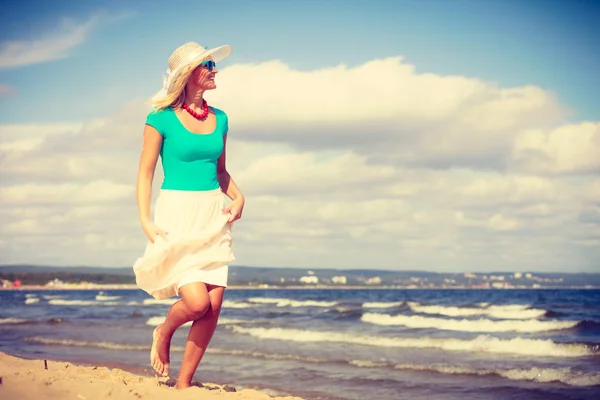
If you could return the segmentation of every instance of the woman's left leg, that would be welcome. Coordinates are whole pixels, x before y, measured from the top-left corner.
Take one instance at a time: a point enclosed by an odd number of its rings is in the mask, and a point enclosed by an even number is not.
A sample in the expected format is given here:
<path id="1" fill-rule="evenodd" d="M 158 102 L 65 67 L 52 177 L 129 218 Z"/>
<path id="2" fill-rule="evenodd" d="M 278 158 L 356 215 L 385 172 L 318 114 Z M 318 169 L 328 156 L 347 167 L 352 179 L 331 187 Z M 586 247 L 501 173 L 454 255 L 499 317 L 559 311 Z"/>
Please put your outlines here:
<path id="1" fill-rule="evenodd" d="M 177 383 L 177 389 L 183 389 L 189 387 L 196 370 L 216 329 L 219 316 L 225 288 L 220 286 L 207 285 L 210 304 L 209 310 L 200 318 L 194 321 L 189 332 Z"/>

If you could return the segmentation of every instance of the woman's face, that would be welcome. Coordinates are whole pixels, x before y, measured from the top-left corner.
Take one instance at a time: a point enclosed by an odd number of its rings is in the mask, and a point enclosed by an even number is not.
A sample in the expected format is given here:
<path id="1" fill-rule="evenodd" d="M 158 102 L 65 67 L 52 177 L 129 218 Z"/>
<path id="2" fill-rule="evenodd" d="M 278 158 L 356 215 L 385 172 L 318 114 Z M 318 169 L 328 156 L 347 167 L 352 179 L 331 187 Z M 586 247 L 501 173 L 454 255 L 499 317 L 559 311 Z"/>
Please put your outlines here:
<path id="1" fill-rule="evenodd" d="M 209 59 L 198 66 L 192 73 L 188 82 L 188 83 L 193 89 L 200 90 L 211 90 L 216 89 L 215 76 L 218 71 L 212 59 Z"/>

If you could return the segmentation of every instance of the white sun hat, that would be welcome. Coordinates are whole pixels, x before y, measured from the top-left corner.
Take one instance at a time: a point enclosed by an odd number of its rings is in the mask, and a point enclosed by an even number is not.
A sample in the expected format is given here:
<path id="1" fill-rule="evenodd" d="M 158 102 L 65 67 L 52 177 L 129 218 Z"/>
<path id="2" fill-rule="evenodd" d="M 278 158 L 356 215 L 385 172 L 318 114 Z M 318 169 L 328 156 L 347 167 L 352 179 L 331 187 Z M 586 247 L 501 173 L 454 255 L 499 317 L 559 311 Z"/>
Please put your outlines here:
<path id="1" fill-rule="evenodd" d="M 169 58 L 168 63 L 168 67 L 166 74 L 163 78 L 163 87 L 151 98 L 156 101 L 166 96 L 172 88 L 173 83 L 177 77 L 187 66 L 199 64 L 204 59 L 210 56 L 215 63 L 227 58 L 232 53 L 232 47 L 229 45 L 223 45 L 215 48 L 209 49 L 195 42 L 189 42 L 182 45 L 175 50 Z"/>

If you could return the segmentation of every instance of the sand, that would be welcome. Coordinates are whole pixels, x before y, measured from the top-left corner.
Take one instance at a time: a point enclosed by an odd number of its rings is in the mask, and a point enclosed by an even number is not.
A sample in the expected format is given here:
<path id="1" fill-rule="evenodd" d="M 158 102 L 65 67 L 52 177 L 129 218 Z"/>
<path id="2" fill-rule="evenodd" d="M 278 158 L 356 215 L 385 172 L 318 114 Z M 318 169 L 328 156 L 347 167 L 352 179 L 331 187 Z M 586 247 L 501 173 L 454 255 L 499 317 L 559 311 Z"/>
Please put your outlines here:
<path id="1" fill-rule="evenodd" d="M 269 399 L 288 400 L 303 400 L 297 397 L 272 397 L 265 393 L 250 389 L 244 389 L 233 392 L 234 388 L 210 383 L 198 384 L 204 387 L 194 387 L 180 391 L 170 387 L 166 378 L 146 377 L 136 375 L 119 369 L 100 366 L 78 366 L 67 362 L 47 361 L 48 370 L 44 368 L 44 360 L 27 360 L 11 356 L 0 352 L 0 400 L 42 400 L 46 399 L 99 400 L 113 399 L 118 400 L 132 399 L 205 400 L 265 400 Z"/>

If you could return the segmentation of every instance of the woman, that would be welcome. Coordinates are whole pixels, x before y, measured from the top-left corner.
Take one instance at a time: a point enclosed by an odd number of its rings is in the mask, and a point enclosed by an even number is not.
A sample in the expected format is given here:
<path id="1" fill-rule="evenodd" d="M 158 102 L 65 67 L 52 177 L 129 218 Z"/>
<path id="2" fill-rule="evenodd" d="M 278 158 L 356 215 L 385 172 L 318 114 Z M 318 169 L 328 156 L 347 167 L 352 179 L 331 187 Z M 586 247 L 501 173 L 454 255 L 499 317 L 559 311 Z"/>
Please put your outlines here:
<path id="1" fill-rule="evenodd" d="M 193 321 L 188 336 L 176 388 L 182 389 L 190 386 L 192 378 L 216 328 L 228 276 L 228 265 L 234 258 L 231 246 L 231 224 L 241 217 L 244 204 L 243 196 L 226 169 L 227 115 L 217 108 L 209 107 L 204 97 L 206 91 L 215 89 L 216 62 L 228 57 L 233 49 L 227 45 L 209 50 L 191 41 L 177 48 L 169 59 L 169 69 L 161 90 L 153 98 L 154 110 L 147 116 L 137 182 L 137 199 L 141 224 L 149 240 L 144 256 L 138 259 L 134 266 L 137 284 L 158 300 L 181 295 L 181 300 L 174 303 L 167 314 L 165 322 L 154 329 L 151 351 L 151 363 L 155 370 L 164 376 L 168 375 L 170 342 L 175 330 L 186 322 Z M 160 155 L 164 172 L 164 179 L 155 205 L 154 220 L 149 217 L 153 177 L 158 157 Z M 231 199 L 231 204 L 225 208 L 224 195 Z"/>

